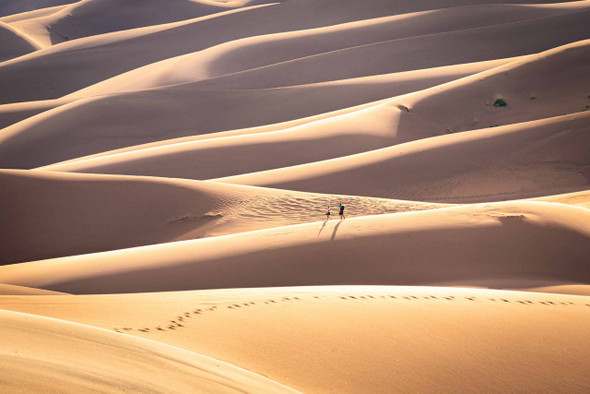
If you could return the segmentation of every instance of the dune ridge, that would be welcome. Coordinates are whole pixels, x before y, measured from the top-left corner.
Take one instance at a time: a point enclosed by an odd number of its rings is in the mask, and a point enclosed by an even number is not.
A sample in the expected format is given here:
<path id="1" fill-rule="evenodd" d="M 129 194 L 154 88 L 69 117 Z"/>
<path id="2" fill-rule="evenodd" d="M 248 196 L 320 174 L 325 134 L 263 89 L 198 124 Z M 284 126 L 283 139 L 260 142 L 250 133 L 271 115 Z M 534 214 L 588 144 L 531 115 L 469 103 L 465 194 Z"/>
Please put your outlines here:
<path id="1" fill-rule="evenodd" d="M 590 1 L 518 0 L 15 0 L 0 2 L 0 223 L 0 392 L 238 392 L 257 393 L 516 392 L 589 393 L 590 253 L 590 46 Z"/>
<path id="2" fill-rule="evenodd" d="M 97 391 L 117 391 L 122 390 L 164 392 L 168 391 L 181 392 L 194 389 L 221 392 L 257 392 L 261 390 L 270 390 L 278 392 L 295 392 L 286 387 L 254 374 L 206 357 L 147 340 L 142 340 L 128 336 L 124 337 L 98 328 L 23 313 L 0 311 L 0 325 L 5 335 L 10 335 L 11 341 L 0 348 L 0 361 L 5 389 L 18 390 L 58 390 L 62 392 Z M 158 374 L 158 383 L 153 379 L 144 379 L 151 374 Z M 50 362 L 46 356 L 49 351 L 53 355 Z"/>
<path id="3" fill-rule="evenodd" d="M 443 205 L 360 197 L 301 193 L 177 179 L 76 174 L 34 171 L 0 170 L 0 214 L 10 226 L 0 226 L 0 264 L 6 264 L 127 248 L 137 246 L 237 233 L 317 220 L 321 219 L 325 208 L 330 204 L 343 203 L 349 205 L 349 216 L 369 215 L 437 208 Z"/>
<path id="4" fill-rule="evenodd" d="M 276 381 L 289 382 L 289 386 L 303 392 L 352 391 L 361 383 L 363 391 L 380 392 L 395 388 L 401 391 L 469 391 L 474 387 L 484 387 L 492 392 L 500 387 L 516 391 L 556 391 L 583 392 L 589 383 L 585 369 L 588 362 L 589 344 L 585 326 L 590 316 L 588 297 L 492 290 L 425 287 L 369 286 L 329 286 L 324 287 L 218 290 L 209 291 L 49 297 L 34 296 L 34 303 L 15 297 L 0 297 L 0 307 L 89 324 L 129 335 L 142 337 L 208 354 L 255 372 L 263 372 Z"/>
<path id="5" fill-rule="evenodd" d="M 253 232 L 85 255 L 44 260 L 0 267 L 0 282 L 17 285 L 75 293 L 106 293 L 190 290 L 216 288 L 344 284 L 424 284 L 452 280 L 468 283 L 483 278 L 512 278 L 548 280 L 552 284 L 555 279 L 585 283 L 589 280 L 585 262 L 590 249 L 589 211 L 585 208 L 542 202 L 507 202 L 347 219 L 342 221 L 309 223 Z M 367 258 L 367 250 L 371 250 L 371 259 Z M 495 245 L 503 245 L 500 251 Z"/>

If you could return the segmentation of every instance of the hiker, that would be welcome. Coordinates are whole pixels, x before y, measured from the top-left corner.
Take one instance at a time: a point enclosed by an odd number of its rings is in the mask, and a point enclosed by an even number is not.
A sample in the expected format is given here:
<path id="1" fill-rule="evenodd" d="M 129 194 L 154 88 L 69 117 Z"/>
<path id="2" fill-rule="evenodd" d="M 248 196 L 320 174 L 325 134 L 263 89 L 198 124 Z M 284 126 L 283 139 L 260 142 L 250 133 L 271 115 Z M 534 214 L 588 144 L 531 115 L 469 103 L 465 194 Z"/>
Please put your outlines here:
<path id="1" fill-rule="evenodd" d="M 330 220 L 330 207 L 328 206 L 326 214 L 326 221 L 329 220 Z"/>
<path id="2" fill-rule="evenodd" d="M 344 208 L 345 208 L 342 204 L 342 202 L 339 207 L 339 213 L 341 220 L 344 220 L 345 219 L 344 212 Z"/>

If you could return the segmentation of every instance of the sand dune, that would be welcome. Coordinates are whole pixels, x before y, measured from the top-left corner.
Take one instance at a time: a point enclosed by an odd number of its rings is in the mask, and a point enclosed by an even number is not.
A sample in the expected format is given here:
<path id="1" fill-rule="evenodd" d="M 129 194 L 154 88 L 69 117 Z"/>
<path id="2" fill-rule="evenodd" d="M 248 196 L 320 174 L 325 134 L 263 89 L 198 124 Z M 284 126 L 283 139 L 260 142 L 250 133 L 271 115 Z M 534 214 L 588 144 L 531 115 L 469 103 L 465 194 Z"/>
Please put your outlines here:
<path id="1" fill-rule="evenodd" d="M 68 6 L 68 4 L 63 4 L 49 7 L 41 8 L 29 11 L 26 11 L 2 17 L 0 17 L 0 21 L 10 24 L 11 23 L 36 18 L 53 14 L 59 11 Z"/>
<path id="2" fill-rule="evenodd" d="M 460 203 L 506 200 L 585 190 L 590 187 L 590 158 L 587 153 L 590 149 L 590 113 L 586 112 L 547 119 L 424 139 L 392 147 L 351 156 L 293 167 L 218 179 L 223 182 L 316 192 L 330 191 L 342 194 L 354 193 L 367 196 L 427 201 Z"/>
<path id="3" fill-rule="evenodd" d="M 119 136 L 127 135 L 136 143 L 135 130 L 130 130 L 125 126 L 131 121 L 143 130 L 155 130 L 145 141 L 153 140 L 159 129 L 168 136 L 190 133 L 202 134 L 239 127 L 283 121 L 338 109 L 401 94 L 446 82 L 494 66 L 495 62 L 396 74 L 281 89 L 246 91 L 201 91 L 183 87 L 106 97 L 77 105 L 64 114 L 57 112 L 45 121 L 38 122 L 34 127 L 41 127 L 73 111 L 77 115 L 68 122 L 60 122 L 60 140 L 80 131 L 72 129 L 67 130 L 67 123 L 79 123 L 81 116 L 104 118 L 101 112 L 116 109 L 118 120 L 128 119 L 115 129 Z M 137 150 L 129 154 L 112 156 L 105 152 L 99 155 L 105 159 L 82 161 L 72 165 L 47 166 L 50 170 L 152 175 L 200 179 L 231 175 L 237 171 L 250 172 L 330 158 L 388 146 L 394 142 L 385 121 L 380 121 L 380 111 L 368 108 L 363 111 L 351 109 L 349 115 L 320 116 L 329 120 L 316 122 L 311 118 L 299 127 L 288 128 L 288 124 L 276 126 L 277 133 L 259 133 L 253 130 L 231 139 L 220 138 L 168 144 L 159 149 Z M 94 148 L 92 144 L 84 142 L 82 151 L 82 143 L 52 150 L 52 157 L 66 154 L 63 149 L 74 150 L 68 156 L 77 156 Z M 96 135 L 114 132 L 115 126 L 89 120 L 83 122 L 96 125 L 85 131 Z M 14 128 L 23 130 L 23 135 L 30 135 L 33 131 L 25 126 L 27 122 Z M 253 155 L 259 156 L 261 160 L 251 161 Z M 151 110 L 144 113 L 147 101 Z M 50 133 L 46 127 L 44 132 L 47 137 Z M 224 162 L 212 164 L 221 158 Z M 153 103 L 166 103 L 157 107 Z M 331 143 L 337 137 L 338 144 Z"/>
<path id="4" fill-rule="evenodd" d="M 442 2 L 422 1 L 395 3 L 374 0 L 363 2 L 362 8 L 356 1 L 348 0 L 347 6 L 340 0 L 326 0 L 317 2 L 298 1 L 257 7 L 239 12 L 228 12 L 201 19 L 158 27 L 151 27 L 136 32 L 132 30 L 65 43 L 31 57 L 0 66 L 0 77 L 5 85 L 1 103 L 49 99 L 56 98 L 122 73 L 157 61 L 205 49 L 226 42 L 242 38 L 295 30 L 307 29 L 399 14 L 473 3 L 466 0 Z M 503 55 L 495 48 L 489 48 L 495 55 L 482 60 L 488 60 L 531 53 L 576 40 L 587 38 L 586 34 L 569 15 L 556 21 L 555 31 L 549 38 L 545 32 L 552 27 L 545 23 L 543 31 L 535 31 L 534 38 L 528 38 L 533 31 L 517 28 L 509 34 L 519 36 L 524 42 L 509 50 L 513 55 Z M 497 36 L 497 32 L 487 31 L 491 36 L 477 42 L 478 47 Z M 408 66 L 398 70 L 391 66 L 386 73 L 413 69 Z M 540 22 L 531 21 L 533 28 L 541 30 Z M 479 60 L 456 60 L 452 64 Z M 489 0 L 479 0 L 477 4 L 489 4 Z M 444 47 L 453 45 L 442 39 Z M 343 79 L 332 75 L 328 80 Z M 354 59 L 359 54 L 346 55 Z M 372 74 L 364 67 L 366 76 Z M 84 49 L 84 56 L 80 56 L 80 49 Z M 422 63 L 421 68 L 428 67 L 427 63 Z M 441 41 L 433 44 L 440 47 Z M 117 34 L 121 35 L 121 40 L 117 40 Z M 561 23 L 562 19 L 571 23 Z M 445 64 L 439 62 L 433 66 Z"/>
<path id="5" fill-rule="evenodd" d="M 0 360 L 3 391 L 36 391 L 41 392 L 54 391 L 75 393 L 85 391 L 109 392 L 122 391 L 147 392 L 184 392 L 197 390 L 205 392 L 294 392 L 286 387 L 262 377 L 207 357 L 147 340 L 141 340 L 92 327 L 20 313 L 0 311 L 0 327 L 10 341 L 4 342 L 0 348 Z"/>
<path id="6" fill-rule="evenodd" d="M 528 7 L 507 5 L 463 7 L 399 15 L 359 21 L 333 26 L 251 37 L 228 42 L 191 54 L 165 60 L 121 75 L 81 91 L 82 96 L 151 88 L 212 79 L 220 76 L 238 74 L 245 71 L 259 69 L 254 79 L 251 72 L 247 74 L 248 87 L 274 87 L 281 78 L 275 71 L 298 61 L 310 61 L 305 68 L 299 68 L 298 73 L 289 73 L 282 78 L 296 77 L 294 81 L 279 86 L 289 86 L 387 73 L 454 64 L 457 62 L 435 64 L 442 56 L 430 60 L 433 65 L 427 63 L 420 67 L 411 67 L 411 62 L 417 60 L 420 55 L 414 53 L 405 55 L 400 48 L 393 50 L 379 49 L 379 56 L 387 56 L 383 60 L 371 55 L 371 62 L 356 56 L 354 52 L 376 46 L 403 43 L 404 39 L 437 36 L 441 33 L 461 32 L 461 37 L 467 35 L 472 28 L 482 29 L 488 26 L 505 25 L 525 20 L 536 20 L 590 10 L 590 2 L 580 2 L 577 7 L 567 6 L 559 7 Z M 340 53 L 345 57 L 346 65 L 342 64 L 337 70 L 354 69 L 354 74 L 334 78 L 335 72 L 327 78 L 320 77 L 327 72 L 322 66 L 315 67 L 314 58 L 329 57 Z M 243 88 L 241 84 L 231 77 L 231 88 Z M 448 45 L 456 44 L 457 36 L 446 40 Z M 406 64 L 405 69 L 398 66 L 401 59 Z M 206 85 L 216 87 L 219 80 Z M 377 70 L 370 69 L 377 64 L 382 68 Z M 513 53 L 506 57 L 521 55 L 525 53 Z M 465 64 L 474 61 L 466 57 Z M 487 41 L 483 41 L 482 45 L 487 45 Z"/>
<path id="7" fill-rule="evenodd" d="M 32 41 L 6 23 L 0 22 L 0 42 L 2 42 L 2 46 L 0 48 L 0 62 L 17 57 L 34 51 L 38 49 L 38 46 Z"/>
<path id="8" fill-rule="evenodd" d="M 121 295 L 38 297 L 0 297 L 0 308 L 44 315 L 103 327 L 212 355 L 305 392 L 390 392 L 468 392 L 476 388 L 490 392 L 560 391 L 585 392 L 590 382 L 586 372 L 590 351 L 586 327 L 590 322 L 590 304 L 587 297 L 469 289 L 414 287 L 339 286 L 325 287 L 227 290 Z"/>
<path id="9" fill-rule="evenodd" d="M 40 289 L 12 285 L 6 284 L 0 284 L 0 295 L 63 295 L 67 293 L 51 291 Z"/>
<path id="10" fill-rule="evenodd" d="M 157 178 L 63 174 L 51 172 L 1 170 L 0 213 L 8 225 L 0 227 L 0 264 L 4 264 L 125 248 L 172 241 L 184 240 L 270 228 L 295 223 L 304 223 L 321 219 L 327 206 L 342 203 L 350 205 L 349 216 L 370 215 L 435 208 L 440 205 L 347 196 L 325 195 L 269 190 L 260 188 Z"/>
<path id="11" fill-rule="evenodd" d="M 6 339 L 0 345 L 0 392 L 308 392 L 312 393 L 459 392 L 590 392 L 588 325 L 590 321 L 590 87 L 590 1 L 454 0 L 17 0 L 0 2 L 0 226 L 0 330 Z M 338 214 L 343 203 L 346 219 Z"/>
<path id="12" fill-rule="evenodd" d="M 589 79 L 584 66 L 590 59 L 590 41 L 583 41 L 561 47 L 435 87 L 393 99 L 370 110 L 360 111 L 331 119 L 317 125 L 309 124 L 306 130 L 320 136 L 318 129 L 330 131 L 330 126 L 338 130 L 337 135 L 366 134 L 385 136 L 389 141 L 364 137 L 353 141 L 354 151 L 329 149 L 316 138 L 313 149 L 302 138 L 299 143 L 307 146 L 306 153 L 320 150 L 319 155 L 304 157 L 270 166 L 266 169 L 331 158 L 441 134 L 531 120 L 584 110 L 589 99 L 579 90 L 580 82 Z M 279 113 L 286 118 L 293 107 L 290 102 L 275 101 L 282 110 L 273 110 L 266 100 L 277 100 L 277 95 L 262 94 L 252 107 L 234 106 L 234 116 L 223 117 L 224 106 L 209 107 L 212 101 L 199 102 L 200 95 L 195 96 L 191 91 L 179 88 L 172 91 L 144 91 L 117 96 L 80 100 L 41 114 L 6 128 L 0 138 L 1 166 L 11 168 L 31 168 L 121 147 L 195 133 L 196 122 L 209 125 L 205 132 L 221 131 L 233 121 L 238 121 L 245 127 L 256 125 L 253 113 Z M 235 92 L 218 92 L 218 103 L 231 97 L 239 101 L 254 97 L 249 92 L 236 96 Z M 92 125 L 82 136 L 77 125 L 82 123 Z M 191 108 L 194 104 L 201 107 L 208 115 L 198 111 L 193 118 Z M 504 99 L 507 107 L 494 107 L 495 99 Z M 227 174 L 210 175 L 199 173 L 200 179 L 219 177 Z M 269 111 L 254 111 L 254 106 L 269 106 Z M 325 90 L 321 100 L 327 100 L 330 92 Z M 567 74 L 553 72 L 564 68 L 569 69 Z M 182 171 L 176 171 L 172 176 L 183 177 Z M 38 146 L 53 147 L 41 152 Z M 273 120 L 263 116 L 258 122 Z M 63 138 L 71 142 L 67 145 L 60 142 Z M 26 154 L 31 151 L 40 152 L 35 155 Z M 565 98 L 556 101 L 554 95 Z M 265 170 L 259 167 L 248 171 Z M 334 133 L 329 132 L 329 138 L 334 138 Z M 182 167 L 182 158 L 176 167 Z M 132 122 L 136 127 L 127 127 Z M 241 146 L 248 144 L 240 141 Z"/>
<path id="13" fill-rule="evenodd" d="M 79 0 L 20 0 L 18 1 L 8 1 L 0 3 L 0 16 L 5 16 L 27 12 L 35 11 L 36 10 L 60 5 L 64 5 L 74 3 Z"/>
<path id="14" fill-rule="evenodd" d="M 515 59 L 513 58 L 431 69 L 412 71 L 279 89 L 241 90 L 233 89 L 214 89 L 196 84 L 160 89 L 153 92 L 159 99 L 167 102 L 166 111 L 145 123 L 151 123 L 158 121 L 169 130 L 181 128 L 195 129 L 195 132 L 241 127 L 248 124 L 281 122 L 285 119 L 294 119 L 306 117 L 310 114 L 322 114 L 341 108 L 352 107 L 359 103 L 365 103 L 403 94 L 433 86 L 504 64 Z M 56 100 L 47 100 L 0 105 L 0 128 L 6 127 L 39 113 L 67 104 L 81 98 L 94 95 L 91 87 Z M 133 108 L 143 103 L 136 99 L 145 93 L 130 92 L 119 96 L 120 105 Z M 104 105 L 104 100 L 100 99 L 78 106 L 76 112 L 87 113 L 91 110 L 95 111 Z M 231 116 L 215 117 L 210 116 L 211 108 L 221 108 L 226 113 L 232 111 Z M 191 108 L 192 117 L 178 116 L 181 105 Z M 194 121 L 208 115 L 208 122 Z M 148 116 L 143 116 L 144 121 L 148 121 Z"/>
<path id="15" fill-rule="evenodd" d="M 117 31 L 152 25 L 158 25 L 212 14 L 236 7 L 246 6 L 250 3 L 262 4 L 267 1 L 261 0 L 252 1 L 246 0 L 218 1 L 196 0 L 155 0 L 127 1 L 123 3 L 115 0 L 87 0 L 77 2 L 53 14 L 23 21 L 16 25 L 26 31 L 47 31 L 42 37 L 44 45 L 51 45 L 70 40 Z"/>
<path id="16" fill-rule="evenodd" d="M 424 284 L 454 280 L 468 286 L 471 281 L 508 278 L 509 286 L 513 286 L 516 279 L 524 281 L 532 279 L 545 280 L 552 286 L 556 279 L 581 284 L 590 283 L 586 260 L 590 250 L 590 213 L 587 209 L 560 204 L 539 202 L 511 202 L 438 209 L 429 211 L 375 216 L 304 224 L 246 233 L 79 256 L 60 258 L 0 267 L 0 282 L 17 285 L 75 293 L 112 293 L 221 288 L 340 284 Z"/>

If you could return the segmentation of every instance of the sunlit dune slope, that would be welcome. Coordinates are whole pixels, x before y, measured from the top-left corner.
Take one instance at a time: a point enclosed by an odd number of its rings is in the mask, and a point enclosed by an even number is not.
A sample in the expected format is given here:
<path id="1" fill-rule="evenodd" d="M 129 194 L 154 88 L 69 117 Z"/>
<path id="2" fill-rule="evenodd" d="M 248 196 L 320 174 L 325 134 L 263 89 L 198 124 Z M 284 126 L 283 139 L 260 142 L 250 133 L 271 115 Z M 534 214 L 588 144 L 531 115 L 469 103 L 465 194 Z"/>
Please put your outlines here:
<path id="1" fill-rule="evenodd" d="M 590 304 L 587 297 L 486 290 L 416 287 L 341 286 L 323 287 L 227 290 L 117 295 L 38 297 L 0 297 L 0 307 L 74 321 L 151 339 L 203 353 L 266 376 L 303 392 L 389 392 L 393 390 L 403 392 L 468 392 L 474 390 L 492 392 L 585 392 L 590 386 L 587 365 L 590 360 L 590 341 L 586 333 L 590 318 Z"/>
<path id="2" fill-rule="evenodd" d="M 390 139 L 389 145 L 447 133 L 537 119 L 584 110 L 589 100 L 580 88 L 580 84 L 589 79 L 584 66 L 590 59 L 590 43 L 586 40 L 527 57 L 492 69 L 435 87 L 393 99 L 372 108 L 332 117 L 318 124 L 308 123 L 306 128 L 318 136 L 335 127 L 336 133 L 328 132 L 329 136 L 353 134 L 376 134 Z M 174 91 L 175 100 L 157 90 L 119 96 L 80 100 L 44 113 L 13 125 L 5 129 L 0 137 L 0 165 L 11 168 L 30 168 L 139 143 L 148 143 L 156 140 L 194 134 L 198 123 L 208 124 L 208 118 L 221 132 L 224 123 L 223 106 L 217 106 L 201 116 L 192 116 L 189 100 L 184 98 L 192 91 L 180 89 Z M 327 145 L 318 145 L 317 136 L 309 152 L 323 149 L 323 153 L 306 159 L 312 161 L 378 148 L 384 145 L 383 139 L 376 141 L 354 141 L 357 151 L 326 149 Z M 252 125 L 250 117 L 261 117 L 254 112 L 245 113 L 234 110 L 234 121 L 241 121 L 244 127 Z M 284 106 L 280 113 L 286 118 L 293 107 L 279 101 L 276 106 Z M 268 92 L 258 97 L 267 100 L 275 95 Z M 81 132 L 77 125 L 81 123 L 89 125 Z M 507 106 L 498 106 L 496 99 L 502 99 Z M 555 72 L 566 67 L 569 73 Z M 226 98 L 233 93 L 219 92 Z M 263 106 L 265 100 L 251 105 Z M 62 144 L 62 139 L 68 138 L 69 144 Z M 178 172 L 170 175 L 182 177 L 182 173 Z M 243 92 L 245 100 L 251 93 Z M 302 164 L 291 161 L 287 165 Z M 190 127 L 191 121 L 195 122 L 194 128 Z M 271 106 L 267 112 L 274 113 Z M 300 140 L 304 143 L 309 137 Z M 202 172 L 199 176 L 207 178 Z"/>
<path id="3" fill-rule="evenodd" d="M 146 26 L 163 24 L 203 16 L 254 3 L 266 3 L 262 0 L 252 1 L 245 0 L 221 1 L 193 0 L 134 0 L 122 2 L 115 0 L 88 0 L 76 2 L 53 14 L 15 23 L 23 31 L 44 32 L 43 36 L 39 36 L 39 41 L 46 45 L 50 45 L 89 36 Z"/>
<path id="4" fill-rule="evenodd" d="M 0 263 L 4 264 L 117 249 L 150 244 L 228 234 L 320 220 L 328 205 L 346 204 L 350 206 L 348 214 L 353 216 L 381 214 L 433 208 L 438 205 L 360 197 L 313 194 L 173 179 L 69 174 L 46 172 L 1 170 L 0 175 L 0 215 L 8 225 L 0 226 Z"/>
<path id="5" fill-rule="evenodd" d="M 6 16 L 21 13 L 32 11 L 39 9 L 68 4 L 74 3 L 78 0 L 19 0 L 17 1 L 3 1 L 0 5 L 0 16 Z"/>
<path id="6" fill-rule="evenodd" d="M 69 126 L 81 122 L 89 125 L 83 133 L 97 136 L 118 134 L 120 140 L 110 139 L 105 143 L 121 144 L 126 134 L 130 141 L 138 142 L 137 129 L 154 131 L 144 141 L 153 140 L 159 131 L 167 136 L 216 131 L 282 121 L 319 113 L 318 119 L 302 119 L 303 126 L 295 127 L 276 125 L 277 132 L 262 134 L 253 128 L 234 138 L 216 138 L 214 133 L 205 141 L 196 139 L 182 144 L 167 144 L 161 148 L 147 150 L 137 149 L 132 153 L 113 156 L 107 152 L 101 153 L 102 159 L 86 161 L 75 159 L 76 163 L 47 166 L 50 170 L 148 175 L 203 179 L 293 165 L 335 157 L 383 147 L 395 142 L 395 134 L 390 131 L 390 114 L 382 109 L 352 109 L 344 114 L 327 112 L 345 107 L 425 88 L 484 70 L 494 64 L 480 63 L 453 67 L 364 78 L 280 89 L 245 91 L 202 91 L 184 87 L 106 97 L 72 106 L 64 113 L 59 112 L 27 129 L 27 122 L 15 127 L 27 135 L 49 123 L 61 125 L 53 132 L 62 134 L 57 140 L 80 131 Z M 79 155 L 105 146 L 104 138 L 84 139 L 80 143 L 57 147 L 47 154 L 53 157 Z M 103 121 L 111 116 L 114 110 L 117 124 Z M 47 137 L 51 134 L 46 127 L 44 132 Z M 136 126 L 131 129 L 127 125 L 132 122 Z"/>
<path id="7" fill-rule="evenodd" d="M 313 192 L 327 192 L 426 201 L 462 203 L 506 200 L 585 190 L 590 188 L 590 113 L 585 112 L 547 119 L 424 139 L 362 154 L 287 168 L 218 179 L 222 182 L 280 188 Z"/>
<path id="8" fill-rule="evenodd" d="M 2 103 L 56 98 L 122 73 L 154 62 L 198 51 L 235 40 L 290 31 L 324 27 L 344 23 L 440 8 L 450 5 L 475 5 L 467 0 L 443 2 L 422 1 L 404 2 L 364 1 L 361 5 L 352 0 L 324 0 L 320 1 L 293 1 L 215 14 L 198 19 L 95 36 L 61 44 L 38 53 L 0 66 L 0 78 L 4 81 Z M 494 13 L 496 28 L 438 35 L 429 38 L 428 33 L 442 30 L 435 16 L 439 13 L 454 14 L 454 10 L 440 10 L 422 20 L 422 24 L 404 24 L 409 30 L 394 31 L 388 40 L 420 34 L 428 34 L 413 41 L 402 40 L 399 45 L 388 41 L 365 49 L 360 48 L 338 54 L 328 54 L 320 59 L 286 66 L 297 71 L 277 70 L 274 76 L 294 77 L 304 69 L 316 70 L 306 84 L 326 79 L 323 61 L 339 63 L 326 78 L 332 80 L 345 78 L 336 74 L 357 76 L 400 71 L 528 54 L 585 38 L 587 34 L 583 29 L 587 2 L 574 2 L 541 10 L 525 6 L 512 7 L 504 16 Z M 406 52 L 423 41 L 440 54 L 429 58 L 417 53 Z M 531 15 L 550 14 L 548 18 L 521 20 L 521 24 L 503 23 L 504 19 L 525 18 L 527 13 Z M 474 49 L 457 52 L 458 58 L 454 59 L 441 48 L 460 48 L 460 44 Z M 357 57 L 365 55 L 365 51 L 371 52 L 374 65 L 364 63 Z M 498 45 L 504 35 L 511 39 L 512 45 L 504 49 Z M 487 26 L 493 22 L 484 17 L 469 22 Z M 254 80 L 271 76 L 270 70 L 266 70 Z M 391 58 L 388 65 L 378 66 L 385 57 Z M 338 47 L 346 46 L 346 40 L 335 40 Z M 452 24 L 443 25 L 442 31 L 455 29 Z M 362 71 L 354 75 L 349 68 L 353 67 Z M 283 51 L 283 60 L 294 58 Z M 474 4 L 490 4 L 490 0 L 483 0 Z M 397 51 L 398 57 L 392 58 L 391 51 Z M 459 18 L 458 24 L 464 25 L 469 18 L 463 21 Z M 357 41 L 369 33 L 358 34 Z M 324 39 L 331 35 L 322 35 L 317 39 Z M 307 46 L 305 39 L 300 45 Z"/>
<path id="9" fill-rule="evenodd" d="M 198 390 L 204 392 L 294 392 L 286 387 L 265 378 L 210 358 L 152 341 L 141 340 L 92 327 L 20 313 L 0 311 L 0 327 L 6 339 L 0 346 L 0 373 L 3 391 L 20 392 L 44 392 L 53 391 L 73 393 L 86 392 L 185 392 Z"/>
<path id="10" fill-rule="evenodd" d="M 466 285 L 481 279 L 508 278 L 512 287 L 517 277 L 524 281 L 534 278 L 553 285 L 556 279 L 581 284 L 590 283 L 587 257 L 590 252 L 590 211 L 584 208 L 541 202 L 513 202 L 438 209 L 423 212 L 403 213 L 311 223 L 233 235 L 143 247 L 103 253 L 53 259 L 0 267 L 0 282 L 5 283 L 75 293 L 135 292 L 220 288 L 334 284 L 422 284 L 446 281 L 460 281 Z"/>

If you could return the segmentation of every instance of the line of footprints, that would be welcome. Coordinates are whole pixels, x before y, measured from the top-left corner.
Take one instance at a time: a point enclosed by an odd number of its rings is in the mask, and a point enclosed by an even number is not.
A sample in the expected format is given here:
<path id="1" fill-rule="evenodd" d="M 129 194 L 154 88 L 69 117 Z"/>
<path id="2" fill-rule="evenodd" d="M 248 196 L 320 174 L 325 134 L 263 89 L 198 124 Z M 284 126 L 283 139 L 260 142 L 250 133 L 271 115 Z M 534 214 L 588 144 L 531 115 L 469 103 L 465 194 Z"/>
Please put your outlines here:
<path id="1" fill-rule="evenodd" d="M 455 297 L 457 296 L 440 296 L 428 295 L 424 296 L 376 295 L 339 295 L 338 298 L 347 301 L 375 299 L 385 299 L 402 301 L 425 300 L 439 300 L 454 301 L 462 298 L 469 301 L 487 301 L 503 303 L 518 303 L 524 305 L 529 305 L 538 304 L 548 306 L 585 306 L 590 307 L 590 303 L 576 303 L 569 301 L 562 301 L 558 302 L 550 301 L 542 301 L 520 300 L 511 301 L 503 298 L 480 298 L 473 296 Z M 112 330 L 121 333 L 132 331 L 147 332 L 176 330 L 185 327 L 184 323 L 189 319 L 193 317 L 216 311 L 223 307 L 212 305 L 212 306 L 200 308 L 178 315 L 175 319 L 170 320 L 166 323 L 152 328 L 146 327 L 137 329 L 128 327 L 118 328 Z M 282 297 L 279 301 L 271 299 L 264 301 L 263 304 L 270 305 L 285 302 L 302 301 L 301 297 Z M 242 302 L 223 306 L 227 309 L 235 309 L 256 306 L 256 302 Z M 312 298 L 317 299 L 327 297 L 324 295 L 320 297 L 316 295 Z"/>

